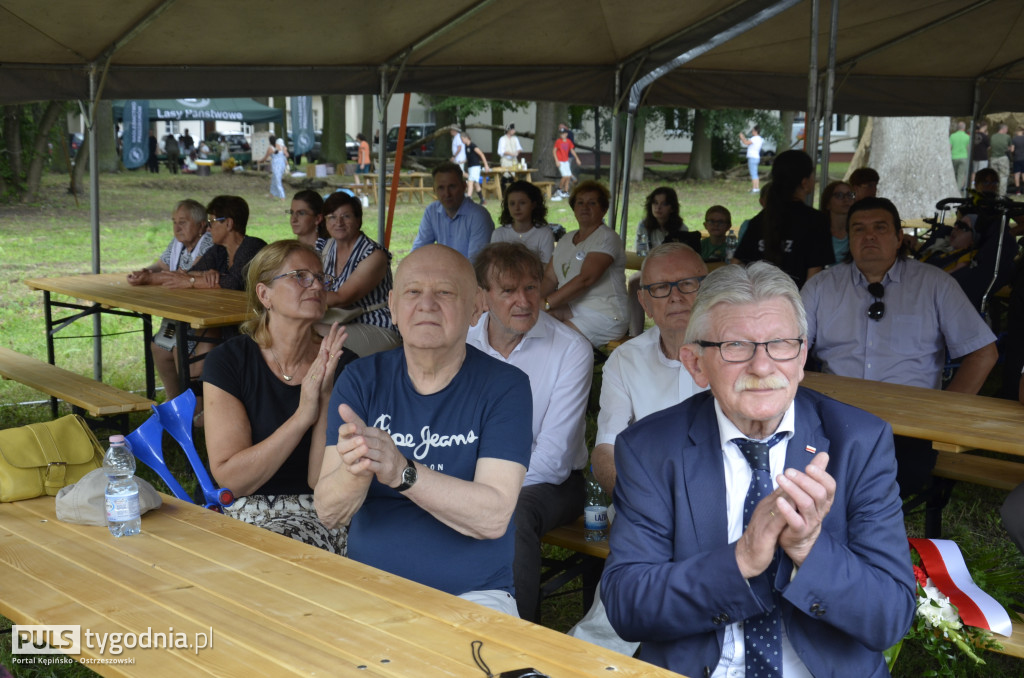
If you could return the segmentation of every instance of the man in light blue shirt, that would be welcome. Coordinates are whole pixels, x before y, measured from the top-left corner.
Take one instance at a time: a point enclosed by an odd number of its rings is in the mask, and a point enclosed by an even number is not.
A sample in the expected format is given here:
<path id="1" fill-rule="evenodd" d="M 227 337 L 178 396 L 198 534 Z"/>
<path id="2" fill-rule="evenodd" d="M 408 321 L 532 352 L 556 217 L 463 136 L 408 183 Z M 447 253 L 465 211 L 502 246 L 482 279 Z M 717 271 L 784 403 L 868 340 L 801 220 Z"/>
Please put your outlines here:
<path id="1" fill-rule="evenodd" d="M 852 263 L 839 264 L 810 279 L 801 292 L 808 318 L 807 341 L 813 355 L 821 361 L 823 373 L 929 388 L 940 388 L 946 352 L 962 364 L 946 390 L 977 394 L 997 359 L 994 336 L 952 276 L 937 268 L 900 256 L 901 224 L 896 206 L 884 198 L 865 198 L 852 205 L 847 219 Z M 898 481 L 904 496 L 911 494 L 928 479 L 935 458 L 929 441 L 922 442 L 921 450 L 910 452 L 911 440 L 897 436 Z"/>
<path id="2" fill-rule="evenodd" d="M 459 252 L 472 261 L 477 253 L 490 242 L 494 227 L 492 218 L 485 208 L 466 199 L 466 183 L 460 168 L 452 162 L 446 162 L 433 169 L 433 181 L 438 200 L 427 206 L 411 250 L 434 243 L 445 245 Z"/>

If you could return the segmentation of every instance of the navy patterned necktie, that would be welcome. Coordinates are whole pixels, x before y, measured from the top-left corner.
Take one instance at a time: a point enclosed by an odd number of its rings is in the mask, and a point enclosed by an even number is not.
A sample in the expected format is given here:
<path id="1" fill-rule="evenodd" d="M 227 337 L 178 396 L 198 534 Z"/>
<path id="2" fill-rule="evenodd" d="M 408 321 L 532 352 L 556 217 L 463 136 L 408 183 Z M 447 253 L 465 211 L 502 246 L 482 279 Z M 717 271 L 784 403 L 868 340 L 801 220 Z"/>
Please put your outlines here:
<path id="1" fill-rule="evenodd" d="M 771 585 L 775 604 L 768 612 L 748 618 L 744 623 L 745 665 L 745 678 L 780 678 L 782 674 L 781 618 L 778 593 L 774 586 L 775 575 L 778 567 L 777 553 L 764 574 Z M 773 491 L 769 459 L 769 450 L 782 440 L 786 434 L 780 431 L 765 442 L 741 438 L 731 440 L 738 447 L 752 469 L 751 481 L 744 501 L 743 516 L 743 529 L 747 527 L 757 504 Z"/>

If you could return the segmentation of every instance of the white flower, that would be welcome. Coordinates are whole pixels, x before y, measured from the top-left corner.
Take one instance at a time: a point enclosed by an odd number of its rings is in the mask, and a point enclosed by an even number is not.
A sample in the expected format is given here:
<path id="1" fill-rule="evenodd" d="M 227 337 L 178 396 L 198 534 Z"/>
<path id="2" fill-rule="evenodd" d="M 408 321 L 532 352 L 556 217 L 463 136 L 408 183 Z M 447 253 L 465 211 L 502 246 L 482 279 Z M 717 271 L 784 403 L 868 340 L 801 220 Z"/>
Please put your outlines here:
<path id="1" fill-rule="evenodd" d="M 936 588 L 929 577 L 923 589 L 924 595 L 918 598 L 917 614 L 923 617 L 931 627 L 944 630 L 952 629 L 957 630 L 963 627 L 957 609 L 942 592 Z"/>

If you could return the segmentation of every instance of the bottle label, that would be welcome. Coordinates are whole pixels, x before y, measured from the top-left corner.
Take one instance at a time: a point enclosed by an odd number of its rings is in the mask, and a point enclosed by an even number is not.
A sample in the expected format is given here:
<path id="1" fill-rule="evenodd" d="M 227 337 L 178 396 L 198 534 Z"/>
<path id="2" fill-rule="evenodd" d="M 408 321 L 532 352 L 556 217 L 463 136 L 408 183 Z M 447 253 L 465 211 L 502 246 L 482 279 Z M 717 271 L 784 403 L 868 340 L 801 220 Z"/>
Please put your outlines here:
<path id="1" fill-rule="evenodd" d="M 587 506 L 585 509 L 585 530 L 602 530 L 607 529 L 607 508 L 603 506 Z"/>
<path id="2" fill-rule="evenodd" d="M 140 515 L 139 493 L 137 490 L 129 494 L 123 494 L 115 495 L 105 494 L 106 517 L 108 522 L 122 522 L 137 519 Z"/>

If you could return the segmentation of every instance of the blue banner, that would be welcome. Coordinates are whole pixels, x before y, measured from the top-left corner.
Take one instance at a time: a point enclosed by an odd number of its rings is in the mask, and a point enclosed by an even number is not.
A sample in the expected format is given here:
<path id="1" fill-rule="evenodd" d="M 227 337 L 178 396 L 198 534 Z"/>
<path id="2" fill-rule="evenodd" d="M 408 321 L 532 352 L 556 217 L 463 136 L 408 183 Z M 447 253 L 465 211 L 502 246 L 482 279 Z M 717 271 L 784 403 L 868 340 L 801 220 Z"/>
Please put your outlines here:
<path id="1" fill-rule="evenodd" d="M 122 119 L 122 161 L 126 168 L 135 169 L 146 164 L 149 154 L 149 111 L 148 100 L 127 100 L 125 104 Z"/>
<path id="2" fill-rule="evenodd" d="M 292 127 L 291 134 L 294 141 L 293 157 L 297 158 L 312 149 L 315 141 L 312 118 L 312 96 L 307 96 L 291 97 L 291 117 Z"/>

